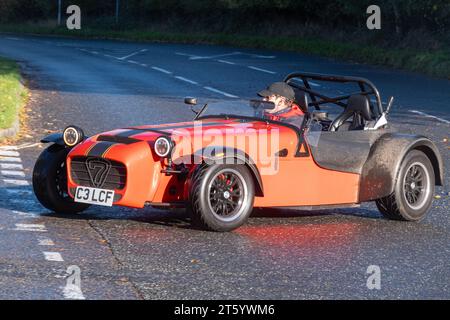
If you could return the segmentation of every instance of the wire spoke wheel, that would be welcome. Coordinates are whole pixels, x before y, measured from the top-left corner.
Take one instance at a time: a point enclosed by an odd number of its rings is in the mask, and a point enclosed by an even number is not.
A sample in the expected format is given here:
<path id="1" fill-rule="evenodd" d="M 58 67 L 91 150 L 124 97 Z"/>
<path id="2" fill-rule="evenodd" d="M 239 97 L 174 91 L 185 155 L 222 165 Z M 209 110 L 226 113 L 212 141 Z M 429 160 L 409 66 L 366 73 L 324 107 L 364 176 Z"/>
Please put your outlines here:
<path id="1" fill-rule="evenodd" d="M 419 162 L 414 162 L 408 168 L 404 177 L 403 186 L 403 194 L 406 201 L 409 206 L 414 209 L 418 209 L 422 207 L 428 198 L 430 191 L 430 180 L 429 173 L 425 166 Z"/>
<path id="2" fill-rule="evenodd" d="M 247 188 L 243 178 L 239 172 L 232 169 L 225 169 L 216 174 L 211 181 L 208 187 L 208 202 L 212 212 L 219 219 L 223 221 L 228 221 L 232 220 L 241 213 L 247 194 Z"/>

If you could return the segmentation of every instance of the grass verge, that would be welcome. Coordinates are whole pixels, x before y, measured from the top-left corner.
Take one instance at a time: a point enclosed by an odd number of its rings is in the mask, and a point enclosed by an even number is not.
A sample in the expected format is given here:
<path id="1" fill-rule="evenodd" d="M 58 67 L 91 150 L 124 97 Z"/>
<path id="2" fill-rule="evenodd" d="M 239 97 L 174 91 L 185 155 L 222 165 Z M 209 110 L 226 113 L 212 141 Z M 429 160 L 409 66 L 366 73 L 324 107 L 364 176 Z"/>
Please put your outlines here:
<path id="1" fill-rule="evenodd" d="M 435 76 L 450 79 L 450 46 L 443 49 L 423 51 L 409 48 L 401 49 L 391 49 L 383 48 L 373 45 L 366 45 L 351 43 L 346 43 L 323 39 L 294 37 L 272 37 L 253 35 L 243 35 L 212 33 L 185 33 L 151 31 L 143 29 L 136 29 L 118 30 L 84 27 L 80 30 L 69 30 L 63 27 L 58 28 L 47 26 L 23 24 L 25 25 L 0 25 L 0 31 L 7 32 L 49 35 L 58 35 L 85 38 L 118 39 L 123 40 L 169 42 L 174 43 L 191 43 L 225 45 L 252 48 L 259 48 L 304 53 L 362 63 L 386 66 Z"/>
<path id="2" fill-rule="evenodd" d="M 20 83 L 20 70 L 18 65 L 13 61 L 6 59 L 0 57 L 0 129 L 5 129 L 11 127 L 16 120 L 17 122 L 19 111 L 26 102 L 27 96 L 25 87 Z"/>

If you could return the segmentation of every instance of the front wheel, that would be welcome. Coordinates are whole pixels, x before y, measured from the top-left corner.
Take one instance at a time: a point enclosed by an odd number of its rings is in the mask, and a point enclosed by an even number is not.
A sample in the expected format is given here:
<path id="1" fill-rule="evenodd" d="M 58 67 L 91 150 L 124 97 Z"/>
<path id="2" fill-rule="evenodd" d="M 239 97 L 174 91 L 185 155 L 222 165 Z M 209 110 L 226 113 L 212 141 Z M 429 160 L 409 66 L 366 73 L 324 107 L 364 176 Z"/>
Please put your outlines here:
<path id="1" fill-rule="evenodd" d="M 198 167 L 193 174 L 191 181 L 189 211 L 190 211 L 193 224 L 212 231 L 230 231 L 237 228 L 245 223 L 252 211 L 255 191 L 252 177 L 245 165 L 213 165 L 209 166 L 205 164 Z"/>
<path id="2" fill-rule="evenodd" d="M 408 153 L 402 163 L 399 170 L 395 187 L 393 193 L 386 197 L 376 200 L 376 204 L 380 212 L 389 219 L 411 221 L 419 221 L 423 219 L 430 208 L 432 204 L 435 182 L 435 177 L 433 167 L 428 157 L 422 151 L 414 150 Z"/>
<path id="3" fill-rule="evenodd" d="M 60 213 L 78 213 L 88 208 L 90 205 L 74 202 L 73 199 L 68 195 L 67 188 L 67 178 L 66 159 L 69 149 L 53 144 L 43 151 L 36 162 L 33 171 L 33 189 L 36 196 L 40 203 L 46 208 L 52 211 Z"/>

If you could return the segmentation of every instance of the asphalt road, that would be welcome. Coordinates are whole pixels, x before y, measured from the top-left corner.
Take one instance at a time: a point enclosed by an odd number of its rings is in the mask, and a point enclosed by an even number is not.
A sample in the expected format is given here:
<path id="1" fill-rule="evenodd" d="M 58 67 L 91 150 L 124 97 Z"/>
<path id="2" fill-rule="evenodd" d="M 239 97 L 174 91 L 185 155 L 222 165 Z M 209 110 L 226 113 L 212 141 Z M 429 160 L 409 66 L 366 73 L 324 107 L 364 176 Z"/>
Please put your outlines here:
<path id="1" fill-rule="evenodd" d="M 225 47 L 80 40 L 0 35 L 0 55 L 21 61 L 27 86 L 31 89 L 31 100 L 27 110 L 27 128 L 23 130 L 19 139 L 2 146 L 0 157 L 3 161 L 0 186 L 0 299 L 43 299 L 85 298 L 90 299 L 345 299 L 450 298 L 450 245 L 449 188 L 437 188 L 434 205 L 428 217 L 420 223 L 393 222 L 381 217 L 372 203 L 354 209 L 318 211 L 256 210 L 248 224 L 231 233 L 215 233 L 192 230 L 182 211 L 168 212 L 148 208 L 142 210 L 92 207 L 81 215 L 55 215 L 42 208 L 35 199 L 30 186 L 33 164 L 44 146 L 36 143 L 45 134 L 63 129 L 67 124 L 79 124 L 88 134 L 123 126 L 190 120 L 194 114 L 182 103 L 183 96 L 195 96 L 204 101 L 255 97 L 256 91 L 296 70 L 368 77 L 379 87 L 384 102 L 393 94 L 396 100 L 391 120 L 395 126 L 407 132 L 422 133 L 436 141 L 449 168 L 450 81 L 431 78 L 415 74 L 297 54 Z M 381 271 L 381 289 L 369 290 L 366 285 L 369 265 L 378 265 Z M 79 266 L 82 292 L 69 291 L 67 284 L 73 279 L 67 272 L 68 266 Z"/>

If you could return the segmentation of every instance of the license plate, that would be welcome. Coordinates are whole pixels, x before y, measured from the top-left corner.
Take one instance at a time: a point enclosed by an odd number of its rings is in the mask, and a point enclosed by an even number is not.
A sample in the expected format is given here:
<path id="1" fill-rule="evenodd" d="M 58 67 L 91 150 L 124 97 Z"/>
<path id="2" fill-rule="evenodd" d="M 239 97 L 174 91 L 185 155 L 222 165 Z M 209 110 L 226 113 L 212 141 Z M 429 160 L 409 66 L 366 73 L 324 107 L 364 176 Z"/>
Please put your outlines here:
<path id="1" fill-rule="evenodd" d="M 112 190 L 103 189 L 87 187 L 78 186 L 76 189 L 74 200 L 76 202 L 98 205 L 107 206 L 112 206 L 114 198 L 114 191 Z"/>

